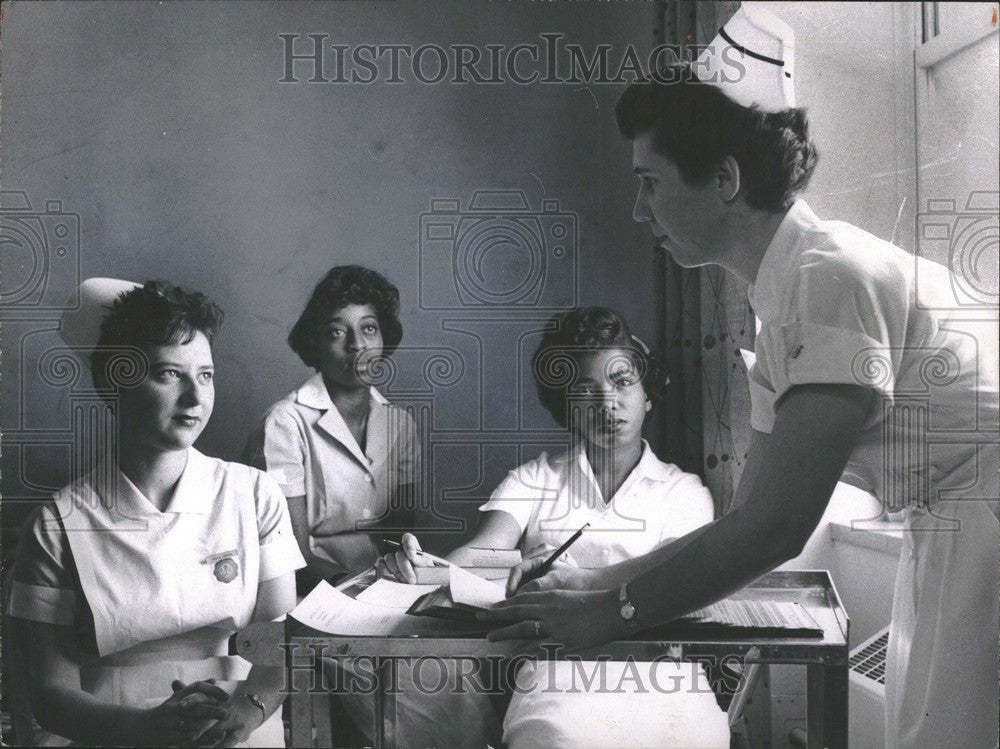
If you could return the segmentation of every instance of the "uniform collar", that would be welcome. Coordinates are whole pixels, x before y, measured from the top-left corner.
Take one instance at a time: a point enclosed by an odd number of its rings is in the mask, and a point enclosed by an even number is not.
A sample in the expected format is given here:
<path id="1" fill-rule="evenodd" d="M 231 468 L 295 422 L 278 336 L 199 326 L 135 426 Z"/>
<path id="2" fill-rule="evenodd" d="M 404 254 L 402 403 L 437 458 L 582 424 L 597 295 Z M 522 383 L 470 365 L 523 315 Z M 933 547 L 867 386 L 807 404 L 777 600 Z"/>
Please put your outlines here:
<path id="1" fill-rule="evenodd" d="M 164 512 L 171 513 L 209 514 L 214 497 L 214 482 L 215 466 L 213 461 L 192 447 L 188 448 L 187 463 L 171 499 Z"/>
<path id="2" fill-rule="evenodd" d="M 789 259 L 797 249 L 802 236 L 817 226 L 821 221 L 804 200 L 796 198 L 780 224 L 765 252 L 758 270 L 755 282 L 748 287 L 748 297 L 757 317 L 766 322 L 777 315 L 777 308 L 781 303 L 780 290 L 787 287 L 787 267 Z"/>
<path id="3" fill-rule="evenodd" d="M 145 515 L 178 514 L 194 514 L 205 515 L 211 512 L 215 494 L 215 462 L 192 447 L 188 447 L 186 464 L 172 496 L 165 509 L 160 513 L 127 476 L 117 466 L 113 474 L 99 468 L 93 475 L 93 484 L 96 491 L 107 500 L 106 506 L 116 509 L 123 517 L 132 518 L 137 513 Z M 117 482 L 117 486 L 108 487 L 104 483 L 109 479 Z M 107 496 L 109 491 L 115 494 L 114 498 Z"/>
<path id="4" fill-rule="evenodd" d="M 640 460 L 622 486 L 633 476 L 643 477 L 655 481 L 664 482 L 671 480 L 671 472 L 668 465 L 659 460 L 645 439 L 643 439 Z M 582 442 L 578 442 L 573 448 L 553 459 L 553 461 L 566 464 L 580 470 L 589 480 L 594 481 L 592 469 L 586 457 L 585 449 Z"/>
<path id="5" fill-rule="evenodd" d="M 322 378 L 321 374 L 317 373 L 296 390 L 296 401 L 301 404 L 324 412 L 316 423 L 319 428 L 342 444 L 361 465 L 367 469 L 371 469 L 381 464 L 387 455 L 389 434 L 388 423 L 388 400 L 373 387 L 368 390 L 370 394 L 366 441 L 367 455 L 365 449 L 358 444 L 342 416 L 330 397 Z"/>

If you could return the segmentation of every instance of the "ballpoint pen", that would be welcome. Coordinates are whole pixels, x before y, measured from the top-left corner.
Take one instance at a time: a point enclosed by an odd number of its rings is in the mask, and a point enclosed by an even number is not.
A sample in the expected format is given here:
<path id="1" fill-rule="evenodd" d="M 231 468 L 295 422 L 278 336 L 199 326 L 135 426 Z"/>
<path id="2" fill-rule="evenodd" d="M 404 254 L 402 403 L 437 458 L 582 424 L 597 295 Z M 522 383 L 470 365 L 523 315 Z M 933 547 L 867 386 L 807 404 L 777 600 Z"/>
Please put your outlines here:
<path id="1" fill-rule="evenodd" d="M 421 556 L 438 565 L 447 567 L 452 565 L 453 563 L 443 558 L 434 555 L 419 549 L 415 551 L 418 556 Z M 403 548 L 401 544 L 395 541 L 387 539 L 383 539 L 383 542 L 389 545 L 397 547 L 401 549 Z"/>

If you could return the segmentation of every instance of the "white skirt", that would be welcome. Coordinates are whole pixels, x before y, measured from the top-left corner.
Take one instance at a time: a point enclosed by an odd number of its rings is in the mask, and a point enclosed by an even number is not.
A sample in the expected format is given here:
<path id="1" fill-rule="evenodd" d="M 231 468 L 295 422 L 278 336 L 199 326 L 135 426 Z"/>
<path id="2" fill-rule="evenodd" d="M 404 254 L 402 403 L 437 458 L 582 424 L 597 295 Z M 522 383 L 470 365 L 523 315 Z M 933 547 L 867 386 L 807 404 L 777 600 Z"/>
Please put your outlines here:
<path id="1" fill-rule="evenodd" d="M 525 663 L 517 677 L 517 686 L 504 721 L 504 742 L 511 749 L 553 749 L 557 747 L 580 749 L 633 749 L 675 747 L 679 749 L 729 749 L 730 733 L 726 714 L 720 709 L 702 668 L 696 663 L 613 661 L 540 661 Z"/>

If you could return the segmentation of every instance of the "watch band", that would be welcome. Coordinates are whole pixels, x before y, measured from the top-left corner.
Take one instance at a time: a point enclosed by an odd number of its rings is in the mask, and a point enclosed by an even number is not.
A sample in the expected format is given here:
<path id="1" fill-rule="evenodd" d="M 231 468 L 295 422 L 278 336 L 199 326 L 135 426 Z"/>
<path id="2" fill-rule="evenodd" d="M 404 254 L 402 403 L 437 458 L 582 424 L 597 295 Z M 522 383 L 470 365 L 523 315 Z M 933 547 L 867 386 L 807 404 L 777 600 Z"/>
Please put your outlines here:
<path id="1" fill-rule="evenodd" d="M 260 710 L 262 717 L 261 724 L 267 719 L 267 709 L 260 697 L 256 694 L 251 692 L 245 692 L 245 696 L 252 705 Z"/>

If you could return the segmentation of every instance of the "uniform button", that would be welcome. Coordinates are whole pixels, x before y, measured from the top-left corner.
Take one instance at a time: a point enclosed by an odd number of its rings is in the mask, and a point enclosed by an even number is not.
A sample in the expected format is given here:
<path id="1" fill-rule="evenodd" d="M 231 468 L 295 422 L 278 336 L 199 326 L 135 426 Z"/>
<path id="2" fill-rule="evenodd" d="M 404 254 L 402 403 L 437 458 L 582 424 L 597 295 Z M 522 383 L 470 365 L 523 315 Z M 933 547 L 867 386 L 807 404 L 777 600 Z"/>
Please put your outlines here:
<path id="1" fill-rule="evenodd" d="M 367 483 L 372 483 L 373 480 L 370 474 L 366 474 L 364 478 Z"/>

